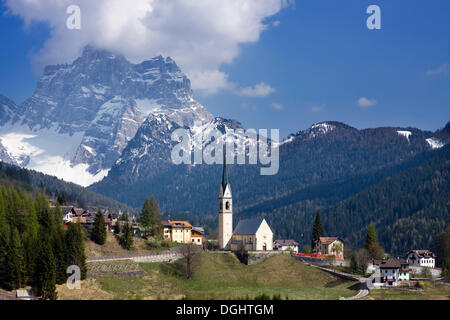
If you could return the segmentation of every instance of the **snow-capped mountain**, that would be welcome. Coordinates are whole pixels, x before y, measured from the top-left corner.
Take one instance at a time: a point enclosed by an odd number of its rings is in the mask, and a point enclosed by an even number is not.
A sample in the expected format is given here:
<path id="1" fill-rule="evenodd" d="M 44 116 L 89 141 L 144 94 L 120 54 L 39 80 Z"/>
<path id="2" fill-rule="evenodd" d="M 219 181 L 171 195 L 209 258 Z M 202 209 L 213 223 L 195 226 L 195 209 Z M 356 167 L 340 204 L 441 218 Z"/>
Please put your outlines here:
<path id="1" fill-rule="evenodd" d="M 429 149 L 437 149 L 441 148 L 450 142 L 450 121 L 445 128 L 434 133 L 428 131 L 424 131 L 414 128 L 404 128 L 384 127 L 360 130 L 340 122 L 332 121 L 328 121 L 324 122 L 320 122 L 313 125 L 309 128 L 290 135 L 279 144 L 284 145 L 296 141 L 296 142 L 301 141 L 303 142 L 317 138 L 324 137 L 331 134 L 333 136 L 344 136 L 359 132 L 363 135 L 369 135 L 376 134 L 384 138 L 388 136 L 393 140 L 398 140 L 404 143 L 410 143 L 411 139 L 417 144 L 424 146 Z"/>
<path id="2" fill-rule="evenodd" d="M 212 121 L 214 117 L 200 104 L 194 100 L 190 81 L 171 58 L 159 56 L 138 64 L 133 64 L 120 55 L 86 46 L 80 57 L 70 64 L 47 66 L 33 95 L 18 107 L 10 100 L 0 96 L 0 159 L 56 176 L 85 186 L 102 179 L 120 156 L 148 115 L 166 115 L 169 120 L 181 126 L 192 126 L 195 120 Z"/>
<path id="3" fill-rule="evenodd" d="M 175 129 L 182 128 L 186 130 L 191 138 L 188 149 L 191 153 L 192 166 L 196 165 L 193 153 L 194 150 L 204 151 L 207 146 L 217 145 L 219 142 L 232 141 L 240 145 L 256 144 L 254 137 L 249 137 L 243 134 L 243 127 L 239 122 L 218 117 L 209 122 L 206 122 L 189 127 L 185 126 L 181 127 L 178 123 L 174 121 L 166 114 L 151 114 L 141 126 L 133 139 L 130 141 L 120 157 L 113 166 L 107 178 L 110 180 L 118 179 L 125 183 L 134 183 L 141 180 L 150 178 L 161 174 L 167 169 L 175 166 L 172 161 L 171 154 L 174 146 L 180 142 L 172 140 L 171 136 Z M 215 131 L 219 135 L 216 140 L 210 139 Z M 241 128 L 242 131 L 235 131 Z"/>

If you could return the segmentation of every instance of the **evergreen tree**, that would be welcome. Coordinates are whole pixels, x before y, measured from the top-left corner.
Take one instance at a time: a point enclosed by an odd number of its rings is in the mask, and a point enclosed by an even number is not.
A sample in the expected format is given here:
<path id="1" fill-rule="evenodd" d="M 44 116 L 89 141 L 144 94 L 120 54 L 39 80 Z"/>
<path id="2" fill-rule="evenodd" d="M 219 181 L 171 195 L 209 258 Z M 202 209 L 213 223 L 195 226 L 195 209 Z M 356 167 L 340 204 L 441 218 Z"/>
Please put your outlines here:
<path id="1" fill-rule="evenodd" d="M 26 276 L 25 264 L 24 251 L 18 230 L 15 228 L 11 230 L 10 235 L 10 239 L 8 248 L 7 253 L 7 279 L 5 288 L 8 290 L 14 290 L 20 288 L 24 286 L 26 282 L 25 276 Z"/>
<path id="2" fill-rule="evenodd" d="M 36 264 L 35 276 L 34 283 L 34 290 L 37 295 L 43 300 L 56 300 L 57 296 L 56 289 L 56 267 L 55 258 L 53 252 L 49 235 L 43 234 L 40 238 L 40 243 L 38 247 L 38 256 Z"/>
<path id="3" fill-rule="evenodd" d="M 62 192 L 57 193 L 57 203 L 61 205 L 66 205 L 67 202 L 66 197 L 66 193 L 64 191 L 60 191 Z"/>
<path id="4" fill-rule="evenodd" d="M 82 280 L 86 278 L 87 270 L 86 262 L 85 247 L 83 231 L 81 225 L 77 223 L 71 223 L 66 233 L 67 260 L 67 266 L 74 265 L 79 266 L 81 273 L 81 278 Z"/>
<path id="5" fill-rule="evenodd" d="M 35 202 L 35 209 L 39 224 L 43 228 L 39 232 L 44 232 L 50 235 L 54 234 L 56 223 L 55 215 L 51 213 L 49 206 L 48 201 L 44 195 L 38 195 Z"/>
<path id="6" fill-rule="evenodd" d="M 66 281 L 67 277 L 67 249 L 65 239 L 65 232 L 61 224 L 57 226 L 55 232 L 53 236 L 53 250 L 55 258 L 56 270 L 56 284 L 62 284 Z"/>
<path id="7" fill-rule="evenodd" d="M 104 216 L 100 209 L 99 209 L 96 215 L 94 222 L 94 228 L 92 232 L 92 240 L 98 244 L 100 245 L 104 245 L 105 244 L 107 235 L 106 230 L 106 226 Z"/>
<path id="8" fill-rule="evenodd" d="M 159 212 L 159 208 L 154 196 L 152 196 L 150 202 L 151 219 L 152 231 L 152 236 L 155 238 L 163 238 L 163 228 L 161 216 Z"/>
<path id="9" fill-rule="evenodd" d="M 153 214 L 149 199 L 147 198 L 146 198 L 140 214 L 140 221 L 141 225 L 145 228 L 145 234 L 146 236 L 148 232 L 153 226 L 153 218 L 152 216 Z"/>
<path id="10" fill-rule="evenodd" d="M 4 188 L 0 186 L 0 287 L 5 287 L 8 280 L 8 270 L 7 266 L 8 256 L 9 238 L 10 230 L 6 215 L 6 205 L 4 200 L 4 196 L 5 192 Z"/>
<path id="11" fill-rule="evenodd" d="M 438 259 L 442 269 L 442 274 L 448 282 L 450 279 L 450 228 L 447 228 L 437 236 L 436 243 L 436 251 Z"/>
<path id="12" fill-rule="evenodd" d="M 367 232 L 364 244 L 364 247 L 369 250 L 369 248 L 373 245 L 378 244 L 378 237 L 375 229 L 373 225 L 374 224 L 370 224 L 367 229 Z"/>
<path id="13" fill-rule="evenodd" d="M 38 240 L 39 224 L 35 209 L 34 203 L 31 199 L 31 201 L 28 205 L 28 213 L 25 217 L 24 222 L 24 230 L 22 234 L 22 239 L 24 250 L 26 270 L 26 277 L 28 282 L 32 283 L 34 277 L 33 273 L 35 268 L 36 255 Z"/>
<path id="14" fill-rule="evenodd" d="M 128 222 L 124 225 L 123 229 L 122 244 L 122 245 L 125 249 L 130 250 L 132 249 L 133 245 L 133 240 L 132 231 L 130 226 Z"/>
<path id="15" fill-rule="evenodd" d="M 319 210 L 316 214 L 315 221 L 313 227 L 312 236 L 312 240 L 311 247 L 314 248 L 315 248 L 315 244 L 317 240 L 318 241 L 320 237 L 322 237 L 325 235 L 322 223 L 321 220 L 320 213 Z"/>

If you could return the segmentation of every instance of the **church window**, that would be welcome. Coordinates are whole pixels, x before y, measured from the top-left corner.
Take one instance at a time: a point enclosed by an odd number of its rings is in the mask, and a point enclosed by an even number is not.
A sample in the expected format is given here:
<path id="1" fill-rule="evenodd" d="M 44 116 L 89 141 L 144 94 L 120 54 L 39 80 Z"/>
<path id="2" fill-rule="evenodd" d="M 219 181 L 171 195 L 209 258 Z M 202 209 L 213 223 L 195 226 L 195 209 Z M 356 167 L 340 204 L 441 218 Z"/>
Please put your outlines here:
<path id="1" fill-rule="evenodd" d="M 227 211 L 228 210 L 230 209 L 230 203 L 227 201 L 225 205 Z"/>

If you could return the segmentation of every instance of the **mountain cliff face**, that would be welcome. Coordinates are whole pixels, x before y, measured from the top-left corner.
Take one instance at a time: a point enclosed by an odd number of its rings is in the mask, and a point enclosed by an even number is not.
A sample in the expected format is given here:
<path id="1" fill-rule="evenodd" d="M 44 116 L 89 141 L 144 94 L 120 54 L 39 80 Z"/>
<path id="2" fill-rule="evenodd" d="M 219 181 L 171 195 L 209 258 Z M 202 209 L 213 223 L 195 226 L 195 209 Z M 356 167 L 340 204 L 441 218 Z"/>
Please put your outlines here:
<path id="1" fill-rule="evenodd" d="M 195 101 L 189 80 L 171 58 L 159 56 L 138 64 L 129 63 L 123 56 L 87 46 L 80 57 L 70 64 L 50 66 L 46 67 L 33 95 L 19 107 L 4 97 L 0 96 L 0 136 L 3 146 L 0 150 L 1 159 L 51 174 L 84 185 L 90 184 L 103 178 L 112 166 L 148 116 L 165 114 L 169 120 L 181 126 L 192 126 L 195 120 L 212 121 L 213 117 L 202 105 Z"/>
<path id="2" fill-rule="evenodd" d="M 17 121 L 18 119 L 18 106 L 11 100 L 4 96 L 0 94 L 0 126 L 2 126 L 9 122 Z"/>

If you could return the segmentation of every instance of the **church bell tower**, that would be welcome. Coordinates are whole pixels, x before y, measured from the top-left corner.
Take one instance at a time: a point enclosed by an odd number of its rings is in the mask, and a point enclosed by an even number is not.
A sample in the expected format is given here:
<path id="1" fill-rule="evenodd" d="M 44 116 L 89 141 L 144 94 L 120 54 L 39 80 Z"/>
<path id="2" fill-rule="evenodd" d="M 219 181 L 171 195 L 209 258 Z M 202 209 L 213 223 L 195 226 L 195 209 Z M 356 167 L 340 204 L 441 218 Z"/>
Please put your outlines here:
<path id="1" fill-rule="evenodd" d="M 220 186 L 219 196 L 218 200 L 219 204 L 218 217 L 218 232 L 219 236 L 218 243 L 220 249 L 228 250 L 230 248 L 230 244 L 233 231 L 233 213 L 232 200 L 231 187 L 228 181 L 227 175 L 226 160 L 226 155 L 224 151 L 223 171 L 222 176 L 222 182 Z"/>

